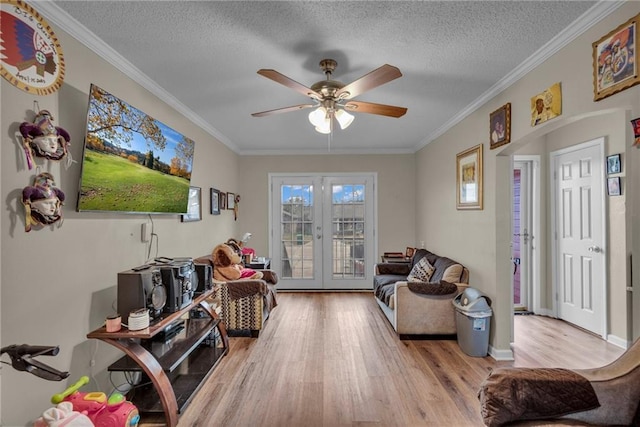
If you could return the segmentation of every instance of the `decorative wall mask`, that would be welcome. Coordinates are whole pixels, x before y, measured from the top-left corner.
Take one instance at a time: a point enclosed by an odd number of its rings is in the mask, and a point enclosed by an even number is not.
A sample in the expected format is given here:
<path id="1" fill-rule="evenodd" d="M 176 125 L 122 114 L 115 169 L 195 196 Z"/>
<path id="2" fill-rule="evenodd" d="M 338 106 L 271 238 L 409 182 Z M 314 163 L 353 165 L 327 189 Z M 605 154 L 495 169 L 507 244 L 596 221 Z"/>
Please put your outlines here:
<path id="1" fill-rule="evenodd" d="M 32 225 L 48 225 L 62 220 L 62 205 L 65 199 L 64 193 L 56 187 L 54 178 L 50 173 L 44 172 L 35 176 L 33 186 L 24 187 L 22 194 L 22 202 L 25 207 L 25 232 L 31 231 Z"/>
<path id="2" fill-rule="evenodd" d="M 58 126 L 54 126 L 52 122 L 54 119 L 48 110 L 39 110 L 33 122 L 34 123 L 24 122 L 20 125 L 20 132 L 23 138 L 23 143 L 29 169 L 33 168 L 33 156 L 41 157 L 57 161 L 68 155 L 68 150 L 70 143 L 70 135 L 66 130 Z M 68 157 L 67 167 L 69 166 L 72 158 Z"/>

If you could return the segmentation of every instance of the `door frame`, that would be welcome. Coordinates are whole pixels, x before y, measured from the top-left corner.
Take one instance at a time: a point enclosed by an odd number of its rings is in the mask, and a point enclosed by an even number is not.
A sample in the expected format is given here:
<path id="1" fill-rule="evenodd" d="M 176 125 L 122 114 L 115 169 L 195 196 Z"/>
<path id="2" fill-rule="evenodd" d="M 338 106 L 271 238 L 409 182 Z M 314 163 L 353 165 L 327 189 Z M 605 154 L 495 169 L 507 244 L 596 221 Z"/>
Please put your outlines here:
<path id="1" fill-rule="evenodd" d="M 552 195 L 550 199 L 551 219 L 551 243 L 552 301 L 552 315 L 557 318 L 559 317 L 558 262 L 558 239 L 556 238 L 558 230 L 558 215 L 557 211 L 558 195 L 558 180 L 555 167 L 556 159 L 560 156 L 567 153 L 586 148 L 595 147 L 600 151 L 602 173 L 603 181 L 599 184 L 603 187 L 601 192 L 602 238 L 603 260 L 602 277 L 599 278 L 603 284 L 601 297 L 602 299 L 602 319 L 599 320 L 602 324 L 602 338 L 606 340 L 608 333 L 608 292 L 609 286 L 607 280 L 609 267 L 608 258 L 608 239 L 607 226 L 608 222 L 606 190 L 605 185 L 606 171 L 604 170 L 605 166 L 605 137 L 599 137 L 589 141 L 577 144 L 557 150 L 553 151 L 549 153 L 549 190 Z"/>
<path id="2" fill-rule="evenodd" d="M 527 203 L 528 207 L 529 227 L 530 225 L 529 233 L 531 237 L 528 264 L 528 287 L 527 292 L 528 310 L 538 314 L 541 312 L 541 293 L 542 289 L 540 277 L 542 277 L 540 256 L 543 240 L 541 234 L 541 182 L 540 165 L 541 159 L 540 155 L 514 155 L 512 161 L 512 178 L 515 162 L 527 163 L 529 171 L 528 182 L 528 198 Z M 511 309 L 513 312 L 514 307 L 512 294 L 511 303 Z M 512 235 L 513 233 L 513 219 L 512 217 Z M 513 279 L 510 287 L 513 289 Z M 512 201 L 513 199 L 513 187 L 512 189 Z"/>
<path id="3" fill-rule="evenodd" d="M 268 245 L 269 251 L 276 250 L 273 246 L 275 237 L 275 228 L 273 212 L 273 196 L 274 192 L 273 183 L 275 179 L 284 179 L 298 177 L 313 179 L 320 178 L 322 186 L 320 196 L 323 207 L 321 214 L 324 216 L 326 208 L 323 196 L 325 182 L 324 178 L 341 177 L 364 177 L 371 180 L 372 205 L 371 208 L 371 224 L 372 229 L 370 242 L 366 241 L 370 246 L 370 248 L 365 248 L 365 254 L 371 254 L 371 256 L 365 258 L 365 278 L 368 277 L 368 287 L 364 288 L 343 289 L 337 288 L 328 288 L 322 283 L 316 288 L 302 289 L 291 288 L 293 289 L 282 288 L 288 292 L 307 292 L 339 291 L 342 292 L 371 290 L 373 286 L 372 282 L 374 266 L 376 262 L 375 256 L 378 252 L 378 205 L 377 188 L 378 172 L 338 172 L 324 173 L 320 172 L 310 173 L 305 172 L 297 173 L 292 172 L 288 173 L 278 173 L 268 173 L 268 224 L 269 228 L 268 239 Z M 313 267 L 318 269 L 320 275 L 324 276 L 324 265 Z M 324 245 L 321 245 L 321 254 L 324 262 Z M 274 259 L 273 252 L 270 257 Z M 323 277 L 321 282 L 325 281 Z M 324 226 L 324 218 L 322 220 Z"/>
<path id="4" fill-rule="evenodd" d="M 529 213 L 531 226 L 531 234 L 537 242 L 532 248 L 530 252 L 530 272 L 529 295 L 530 305 L 529 309 L 536 314 L 549 314 L 541 308 L 541 296 L 543 288 L 541 281 L 543 274 L 540 256 L 545 240 L 541 233 L 541 220 L 542 216 L 541 193 L 541 155 L 512 155 L 510 158 L 510 196 L 511 203 L 510 214 L 510 244 L 514 233 L 513 224 L 513 201 L 514 197 L 513 180 L 514 162 L 517 161 L 531 162 L 530 193 Z M 510 331 L 510 341 L 512 344 L 515 340 L 514 316 L 514 310 L 513 275 L 510 275 L 509 297 L 510 305 L 510 309 L 509 313 L 511 326 Z M 508 251 L 511 255 L 512 250 Z"/>

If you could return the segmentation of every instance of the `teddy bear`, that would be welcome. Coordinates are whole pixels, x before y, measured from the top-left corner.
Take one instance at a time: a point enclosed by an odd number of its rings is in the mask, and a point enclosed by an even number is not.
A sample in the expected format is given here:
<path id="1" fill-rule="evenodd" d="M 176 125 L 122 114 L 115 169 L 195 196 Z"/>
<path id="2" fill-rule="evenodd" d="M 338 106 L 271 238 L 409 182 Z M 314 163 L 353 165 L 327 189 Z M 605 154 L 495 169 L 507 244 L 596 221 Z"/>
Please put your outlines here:
<path id="1" fill-rule="evenodd" d="M 243 267 L 241 264 L 241 257 L 229 244 L 219 244 L 213 249 L 212 254 L 214 269 L 214 278 L 215 280 L 224 282 L 242 279 L 263 279 L 263 273 L 252 269 Z"/>

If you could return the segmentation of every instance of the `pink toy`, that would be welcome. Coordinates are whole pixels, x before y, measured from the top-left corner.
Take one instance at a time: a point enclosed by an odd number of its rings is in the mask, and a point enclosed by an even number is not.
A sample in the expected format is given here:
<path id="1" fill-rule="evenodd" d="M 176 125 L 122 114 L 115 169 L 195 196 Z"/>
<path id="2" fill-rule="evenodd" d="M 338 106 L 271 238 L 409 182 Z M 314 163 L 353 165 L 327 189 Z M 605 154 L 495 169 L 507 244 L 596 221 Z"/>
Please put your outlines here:
<path id="1" fill-rule="evenodd" d="M 51 401 L 54 405 L 64 401 L 73 403 L 73 410 L 86 415 L 93 423 L 97 427 L 133 427 L 137 426 L 140 420 L 139 413 L 137 407 L 127 400 L 120 393 L 114 393 L 108 400 L 105 393 L 99 392 L 82 393 L 77 390 L 89 382 L 88 376 L 82 376 L 79 381 L 68 388 L 63 392 L 52 397 Z"/>

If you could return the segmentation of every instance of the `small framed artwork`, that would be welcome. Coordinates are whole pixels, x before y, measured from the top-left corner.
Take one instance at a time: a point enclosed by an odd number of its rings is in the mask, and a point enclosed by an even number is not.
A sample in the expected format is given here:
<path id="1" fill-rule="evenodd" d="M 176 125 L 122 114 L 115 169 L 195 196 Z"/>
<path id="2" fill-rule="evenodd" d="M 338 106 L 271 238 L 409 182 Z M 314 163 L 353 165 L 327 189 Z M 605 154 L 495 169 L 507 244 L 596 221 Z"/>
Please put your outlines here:
<path id="1" fill-rule="evenodd" d="M 199 221 L 202 219 L 201 214 L 201 187 L 189 187 L 188 209 L 186 214 L 182 214 L 182 222 L 186 222 Z"/>
<path id="2" fill-rule="evenodd" d="M 227 193 L 227 205 L 226 209 L 231 210 L 233 210 L 235 206 L 235 195 L 236 194 L 228 192 L 230 193 Z"/>
<path id="3" fill-rule="evenodd" d="M 220 215 L 220 194 L 219 190 L 212 188 L 210 189 L 211 197 L 211 205 L 210 207 L 212 216 L 213 215 Z"/>
<path id="4" fill-rule="evenodd" d="M 609 196 L 618 196 L 622 194 L 621 191 L 621 181 L 620 177 L 610 177 L 608 178 L 607 179 L 607 191 Z"/>
<path id="5" fill-rule="evenodd" d="M 535 126 L 541 124 L 562 114 L 562 99 L 561 84 L 558 82 L 540 93 L 531 98 L 530 107 L 531 105 L 531 126 Z"/>
<path id="6" fill-rule="evenodd" d="M 616 154 L 607 157 L 607 174 L 616 174 L 621 173 L 622 169 L 621 168 L 621 156 L 620 154 Z"/>
<path id="7" fill-rule="evenodd" d="M 227 193 L 223 192 L 219 192 L 219 207 L 221 211 L 226 209 L 227 195 Z"/>
<path id="8" fill-rule="evenodd" d="M 405 258 L 412 258 L 415 252 L 415 248 L 411 247 L 407 247 L 405 253 Z"/>
<path id="9" fill-rule="evenodd" d="M 593 52 L 593 65 L 594 101 L 598 101 L 640 83 L 640 74 L 638 70 L 638 49 L 640 48 L 637 35 L 640 14 L 633 17 L 592 44 Z"/>
<path id="10" fill-rule="evenodd" d="M 482 164 L 483 166 L 482 151 L 483 145 L 480 144 L 456 155 L 456 182 L 457 186 L 456 190 L 457 200 L 456 206 L 458 210 L 473 209 L 483 210 L 483 177 Z"/>
<path id="11" fill-rule="evenodd" d="M 511 104 L 507 103 L 495 111 L 490 114 L 490 149 L 494 149 L 510 142 L 511 110 Z"/>

